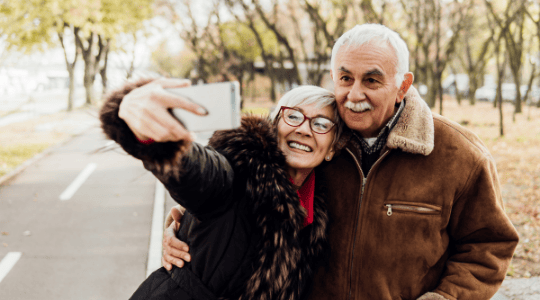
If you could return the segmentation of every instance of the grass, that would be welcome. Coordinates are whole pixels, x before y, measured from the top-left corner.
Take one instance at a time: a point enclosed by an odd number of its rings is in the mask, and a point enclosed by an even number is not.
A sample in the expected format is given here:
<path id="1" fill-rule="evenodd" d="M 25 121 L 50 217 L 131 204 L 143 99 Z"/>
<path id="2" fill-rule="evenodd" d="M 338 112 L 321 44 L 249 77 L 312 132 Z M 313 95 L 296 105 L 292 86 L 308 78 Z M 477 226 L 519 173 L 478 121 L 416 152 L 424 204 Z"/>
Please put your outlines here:
<path id="1" fill-rule="evenodd" d="M 16 168 L 20 164 L 46 149 L 52 144 L 48 143 L 34 143 L 32 144 L 19 144 L 4 146 L 0 146 L 0 177 L 10 172 Z"/>
<path id="2" fill-rule="evenodd" d="M 51 146 L 55 145 L 65 140 L 74 134 L 73 130 L 77 128 L 77 124 L 84 124 L 95 117 L 91 116 L 86 109 L 82 109 L 69 112 L 59 112 L 54 114 L 43 116 L 20 122 L 7 125 L 0 127 L 0 176 L 7 174 L 15 169 L 20 164 Z"/>
<path id="3" fill-rule="evenodd" d="M 269 108 L 261 107 L 248 107 L 242 109 L 242 114 L 248 114 L 263 115 L 267 115 L 270 113 L 270 109 Z"/>

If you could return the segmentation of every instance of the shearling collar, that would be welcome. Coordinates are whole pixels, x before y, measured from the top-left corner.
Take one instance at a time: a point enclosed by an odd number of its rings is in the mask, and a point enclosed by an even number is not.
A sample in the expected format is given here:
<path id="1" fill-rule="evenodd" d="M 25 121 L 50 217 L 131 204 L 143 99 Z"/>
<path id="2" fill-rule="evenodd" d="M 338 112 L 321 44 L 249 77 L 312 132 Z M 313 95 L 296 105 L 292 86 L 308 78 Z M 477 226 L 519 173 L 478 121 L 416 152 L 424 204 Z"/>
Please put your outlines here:
<path id="1" fill-rule="evenodd" d="M 430 108 L 420 96 L 415 87 L 411 86 L 405 96 L 405 107 L 400 117 L 395 126 L 389 135 L 386 146 L 392 149 L 400 148 L 405 152 L 427 156 L 431 153 L 434 147 L 434 126 L 433 117 Z"/>
<path id="2" fill-rule="evenodd" d="M 405 96 L 405 106 L 396 124 L 389 134 L 386 143 L 386 147 L 390 149 L 400 149 L 406 152 L 414 154 L 420 154 L 426 156 L 430 154 L 434 147 L 434 127 L 433 116 L 429 107 L 421 97 L 415 87 L 411 86 Z M 347 146 L 356 148 L 350 144 L 353 134 L 351 129 L 344 131 L 336 146 L 338 152 Z"/>

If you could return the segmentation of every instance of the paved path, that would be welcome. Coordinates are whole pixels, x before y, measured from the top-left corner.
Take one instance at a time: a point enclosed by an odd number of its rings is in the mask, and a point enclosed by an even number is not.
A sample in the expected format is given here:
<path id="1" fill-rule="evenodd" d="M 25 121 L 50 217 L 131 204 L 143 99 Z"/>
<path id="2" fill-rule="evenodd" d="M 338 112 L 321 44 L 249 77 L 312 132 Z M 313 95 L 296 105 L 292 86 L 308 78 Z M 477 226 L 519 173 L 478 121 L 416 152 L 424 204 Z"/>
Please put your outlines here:
<path id="1" fill-rule="evenodd" d="M 0 298 L 4 300 L 56 299 L 127 299 L 145 278 L 155 187 L 155 178 L 143 169 L 140 162 L 119 151 L 91 154 L 94 150 L 106 143 L 99 128 L 92 128 L 84 134 L 74 138 L 31 165 L 9 182 L 0 187 L 0 260 L 4 259 L 7 263 L 0 263 Z M 65 200 L 60 197 L 88 165 L 91 170 L 82 184 Z"/>
<path id="2" fill-rule="evenodd" d="M 506 297 L 499 300 L 507 299 L 512 300 L 540 300 L 540 277 L 534 277 L 530 278 L 515 279 L 508 278 L 503 282 L 502 286 L 498 292 Z"/>

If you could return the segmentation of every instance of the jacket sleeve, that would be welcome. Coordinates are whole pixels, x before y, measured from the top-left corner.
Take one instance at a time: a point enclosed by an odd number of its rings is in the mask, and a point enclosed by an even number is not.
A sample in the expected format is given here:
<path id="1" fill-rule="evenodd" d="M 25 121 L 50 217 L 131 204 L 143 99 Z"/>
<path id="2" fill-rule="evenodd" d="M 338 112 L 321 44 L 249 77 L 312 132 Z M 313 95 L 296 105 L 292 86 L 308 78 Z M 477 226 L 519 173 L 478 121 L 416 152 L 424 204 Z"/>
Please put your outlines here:
<path id="1" fill-rule="evenodd" d="M 225 212 L 231 206 L 234 175 L 234 171 L 226 158 L 211 147 L 204 147 L 197 143 L 193 143 L 191 147 L 182 156 L 178 161 L 171 164 L 167 162 L 161 163 L 143 161 L 145 168 L 153 173 L 164 185 L 173 199 L 200 220 L 212 218 Z"/>
<path id="2" fill-rule="evenodd" d="M 225 157 L 210 147 L 204 147 L 196 143 L 188 143 L 184 141 L 174 142 L 154 143 L 147 145 L 140 143 L 125 122 L 118 116 L 119 106 L 124 96 L 134 89 L 151 81 L 147 80 L 134 83 L 128 83 L 123 88 L 108 95 L 100 113 L 101 126 L 106 136 L 116 142 L 129 154 L 142 161 L 145 168 L 153 173 L 165 186 L 175 201 L 184 207 L 199 219 L 210 218 L 225 211 L 231 203 L 234 172 Z"/>
<path id="3" fill-rule="evenodd" d="M 478 161 L 476 166 L 470 173 L 465 187 L 456 197 L 447 229 L 450 237 L 450 255 L 447 260 L 446 268 L 439 285 L 434 291 L 448 299 L 490 299 L 496 292 L 504 279 L 519 238 L 516 230 L 505 213 L 495 164 L 491 156 L 487 154 Z"/>

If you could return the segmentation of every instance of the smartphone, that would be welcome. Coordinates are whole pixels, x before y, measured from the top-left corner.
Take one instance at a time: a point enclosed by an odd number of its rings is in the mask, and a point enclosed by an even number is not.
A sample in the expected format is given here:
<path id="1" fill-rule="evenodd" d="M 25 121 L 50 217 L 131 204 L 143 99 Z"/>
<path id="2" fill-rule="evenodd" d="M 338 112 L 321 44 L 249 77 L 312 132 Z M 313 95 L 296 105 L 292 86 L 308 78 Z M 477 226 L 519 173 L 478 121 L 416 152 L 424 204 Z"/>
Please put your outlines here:
<path id="1" fill-rule="evenodd" d="M 173 115 L 183 123 L 189 131 L 195 132 L 199 136 L 208 136 L 217 130 L 223 130 L 236 128 L 240 126 L 241 111 L 240 110 L 240 102 L 239 83 L 235 81 L 225 82 L 196 85 L 184 88 L 167 89 L 167 91 L 181 96 L 203 107 L 208 111 L 208 115 L 204 116 L 200 116 L 179 108 L 172 109 Z"/>

